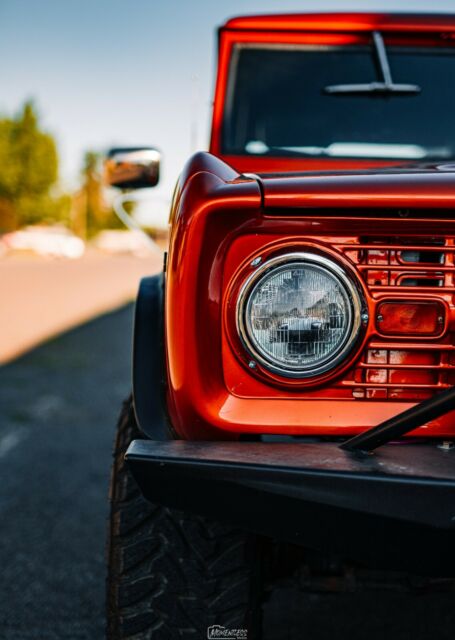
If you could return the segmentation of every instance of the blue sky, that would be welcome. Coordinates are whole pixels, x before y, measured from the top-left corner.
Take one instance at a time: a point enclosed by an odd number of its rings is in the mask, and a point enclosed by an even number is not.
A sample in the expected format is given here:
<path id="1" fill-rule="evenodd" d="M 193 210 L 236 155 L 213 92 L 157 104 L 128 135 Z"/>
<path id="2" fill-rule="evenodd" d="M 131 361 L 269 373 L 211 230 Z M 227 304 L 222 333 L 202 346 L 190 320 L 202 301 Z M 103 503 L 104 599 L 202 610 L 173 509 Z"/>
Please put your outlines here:
<path id="1" fill-rule="evenodd" d="M 76 184 L 83 153 L 86 149 L 103 149 L 113 144 L 155 144 L 164 154 L 162 185 L 155 194 L 167 197 L 186 159 L 191 151 L 191 121 L 197 121 L 197 148 L 206 148 L 208 140 L 210 105 L 215 73 L 215 29 L 227 18 L 238 14 L 336 10 L 455 11 L 455 0 L 356 0 L 286 0 L 281 2 L 266 0 L 0 0 L 0 58 L 3 62 L 0 69 L 0 113 L 13 113 L 29 96 L 35 99 L 45 125 L 57 137 L 61 161 L 61 173 L 64 184 Z"/>

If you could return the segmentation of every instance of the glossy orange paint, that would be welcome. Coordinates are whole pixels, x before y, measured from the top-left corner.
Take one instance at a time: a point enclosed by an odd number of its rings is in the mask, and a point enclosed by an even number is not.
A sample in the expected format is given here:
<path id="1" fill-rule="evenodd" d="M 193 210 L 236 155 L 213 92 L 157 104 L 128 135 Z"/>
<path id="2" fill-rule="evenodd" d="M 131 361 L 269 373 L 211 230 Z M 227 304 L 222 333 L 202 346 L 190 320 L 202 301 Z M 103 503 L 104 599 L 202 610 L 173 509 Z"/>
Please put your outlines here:
<path id="1" fill-rule="evenodd" d="M 191 160 L 181 180 L 175 200 L 166 286 L 166 338 L 168 365 L 168 407 L 172 424 L 181 437 L 194 439 L 238 437 L 240 433 L 270 433 L 348 435 L 374 425 L 449 384 L 447 376 L 455 373 L 455 219 L 452 212 L 455 199 L 455 173 L 443 173 L 447 197 L 432 200 L 432 217 L 401 217 L 393 211 L 377 210 L 376 195 L 379 191 L 387 203 L 402 206 L 401 192 L 406 193 L 406 207 L 417 214 L 423 202 L 430 206 L 429 194 L 439 189 L 440 173 L 428 172 L 429 178 L 412 193 L 408 186 L 415 174 L 403 172 L 389 176 L 350 175 L 349 190 L 344 189 L 344 175 L 317 182 L 320 190 L 316 190 L 313 176 L 282 179 L 280 208 L 264 207 L 257 181 L 244 178 L 211 155 L 199 154 Z M 339 368 L 317 381 L 303 382 L 281 379 L 258 367 L 253 371 L 248 367 L 248 356 L 235 336 L 233 311 L 239 286 L 251 268 L 251 261 L 259 255 L 265 258 L 294 249 L 315 251 L 327 255 L 355 274 L 371 317 L 349 359 Z M 375 320 L 379 306 L 388 300 L 436 304 L 444 313 L 441 329 L 436 335 L 383 335 Z M 428 249 L 428 237 L 443 243 L 445 265 L 437 267 L 446 273 L 446 286 L 435 288 L 395 286 L 395 271 L 434 273 L 434 265 L 404 265 L 398 255 L 411 245 L 382 245 L 373 240 L 366 250 L 359 240 L 384 237 L 385 229 L 388 237 L 413 240 L 412 248 Z M 449 415 L 417 431 L 416 435 L 453 436 L 453 416 Z M 312 190 L 311 208 L 288 209 L 286 193 L 294 193 L 294 182 L 303 191 Z M 387 274 L 389 284 L 371 284 L 369 274 L 379 269 Z M 396 256 L 385 265 L 376 264 L 388 250 Z M 362 251 L 372 252 L 370 263 L 358 261 Z M 361 189 L 365 179 L 369 180 L 369 189 Z M 278 193 L 277 179 L 271 180 Z"/>
<path id="2" fill-rule="evenodd" d="M 373 27 L 389 32 L 385 37 L 435 39 L 455 33 L 455 17 L 329 15 L 233 19 L 220 32 L 220 53 L 210 154 L 198 154 L 189 161 L 178 183 L 172 206 L 170 246 L 166 277 L 165 333 L 167 368 L 167 401 L 169 417 L 179 437 L 190 439 L 237 439 L 242 434 L 277 433 L 303 435 L 348 436 L 375 425 L 455 382 L 455 171 L 449 167 L 424 170 L 401 169 L 380 171 L 382 163 L 370 161 L 314 161 L 279 158 L 220 157 L 219 137 L 232 43 L 242 38 L 253 42 L 366 38 Z M 357 342 L 344 363 L 317 379 L 306 381 L 280 378 L 257 365 L 253 370 L 235 327 L 235 307 L 240 288 L 254 267 L 251 263 L 257 257 L 264 259 L 292 251 L 311 251 L 327 256 L 345 268 L 358 285 L 369 320 L 363 325 Z M 436 320 L 437 331 L 408 334 L 398 331 L 381 330 L 380 310 L 396 308 L 401 304 L 413 309 L 415 318 L 427 304 L 429 325 Z M 453 413 L 417 430 L 411 435 L 453 437 L 455 433 Z M 263 177 L 261 183 L 241 172 L 279 173 L 298 169 L 332 172 Z M 407 259 L 415 251 L 441 254 L 443 262 L 413 263 Z M 406 286 L 407 279 L 417 278 L 422 286 Z"/>

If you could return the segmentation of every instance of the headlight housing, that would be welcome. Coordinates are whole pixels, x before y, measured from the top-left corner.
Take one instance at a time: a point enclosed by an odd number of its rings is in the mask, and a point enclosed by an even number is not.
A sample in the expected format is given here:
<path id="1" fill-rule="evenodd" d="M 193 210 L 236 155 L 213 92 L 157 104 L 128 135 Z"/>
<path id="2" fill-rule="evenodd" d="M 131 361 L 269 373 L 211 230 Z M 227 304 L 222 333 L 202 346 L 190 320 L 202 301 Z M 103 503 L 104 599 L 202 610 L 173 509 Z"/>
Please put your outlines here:
<path id="1" fill-rule="evenodd" d="M 355 343 L 360 329 L 362 307 L 359 293 L 350 278 L 338 264 L 318 254 L 306 253 L 295 253 L 272 258 L 257 268 L 242 288 L 237 302 L 237 327 L 244 345 L 253 359 L 271 371 L 286 377 L 305 378 L 318 376 L 336 367 L 347 355 Z"/>

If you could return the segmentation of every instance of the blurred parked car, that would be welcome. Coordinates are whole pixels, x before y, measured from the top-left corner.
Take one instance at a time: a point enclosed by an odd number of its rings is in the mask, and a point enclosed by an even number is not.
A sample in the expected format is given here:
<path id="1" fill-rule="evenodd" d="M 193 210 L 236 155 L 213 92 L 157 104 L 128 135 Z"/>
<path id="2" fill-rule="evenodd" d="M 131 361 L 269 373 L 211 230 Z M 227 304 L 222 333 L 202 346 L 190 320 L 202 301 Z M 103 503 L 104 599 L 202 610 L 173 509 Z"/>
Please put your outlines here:
<path id="1" fill-rule="evenodd" d="M 58 226 L 54 227 L 34 226 L 30 226 L 3 236 L 3 243 L 7 250 L 20 251 L 29 251 L 43 256 L 60 257 L 74 259 L 79 258 L 84 254 L 85 248 L 84 242 L 65 228 Z"/>
<path id="2" fill-rule="evenodd" d="M 103 230 L 93 239 L 93 245 L 98 249 L 104 252 L 112 254 L 125 253 L 137 256 L 149 256 L 151 251 L 143 232 L 131 230 L 126 231 L 120 230 Z"/>

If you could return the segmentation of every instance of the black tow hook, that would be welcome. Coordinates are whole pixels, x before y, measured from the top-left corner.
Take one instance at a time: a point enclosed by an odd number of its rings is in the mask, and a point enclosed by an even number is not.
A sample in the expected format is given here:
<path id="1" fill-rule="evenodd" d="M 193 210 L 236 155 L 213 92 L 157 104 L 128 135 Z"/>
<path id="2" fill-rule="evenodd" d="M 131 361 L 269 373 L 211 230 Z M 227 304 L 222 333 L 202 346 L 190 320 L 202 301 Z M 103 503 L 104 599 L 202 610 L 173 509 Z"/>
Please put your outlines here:
<path id="1" fill-rule="evenodd" d="M 400 438 L 414 429 L 442 416 L 455 409 L 455 387 L 452 387 L 428 399 L 369 430 L 350 439 L 341 444 L 340 448 L 348 451 L 368 453 L 392 440 Z"/>

